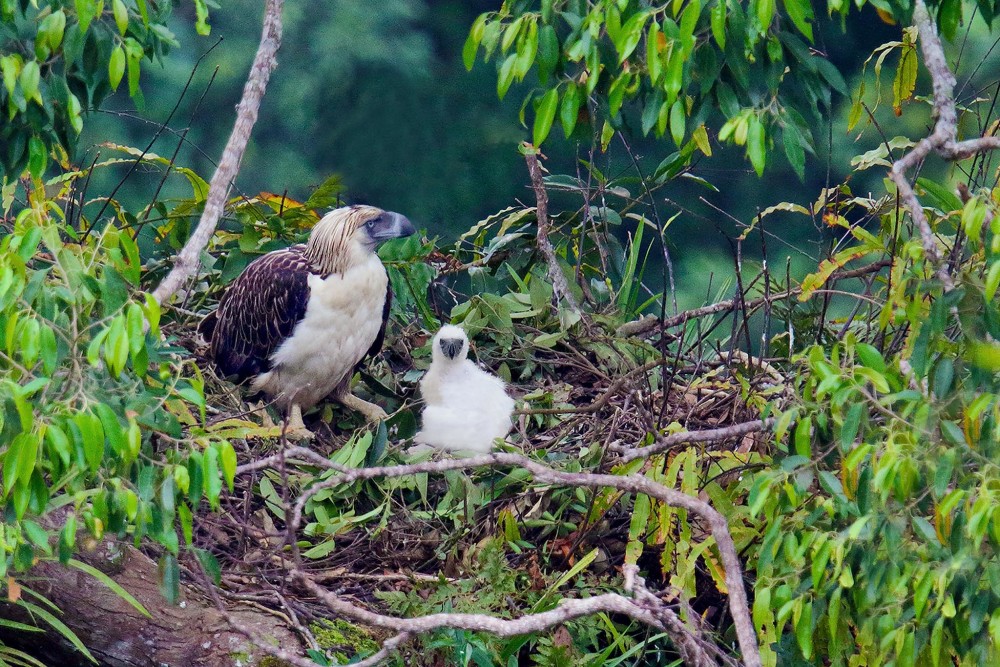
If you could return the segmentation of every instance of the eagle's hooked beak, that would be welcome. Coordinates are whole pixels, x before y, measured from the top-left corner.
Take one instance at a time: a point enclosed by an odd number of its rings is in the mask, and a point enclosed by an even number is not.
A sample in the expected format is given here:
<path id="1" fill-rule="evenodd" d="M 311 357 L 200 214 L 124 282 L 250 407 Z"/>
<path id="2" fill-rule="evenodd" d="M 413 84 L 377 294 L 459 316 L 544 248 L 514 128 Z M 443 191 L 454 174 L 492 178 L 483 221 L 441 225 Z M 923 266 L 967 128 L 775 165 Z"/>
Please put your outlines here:
<path id="1" fill-rule="evenodd" d="M 444 339 L 444 338 L 439 341 L 441 349 L 445 356 L 451 359 L 455 359 L 463 348 L 464 342 L 462 339 Z"/>
<path id="2" fill-rule="evenodd" d="M 377 244 L 390 239 L 405 237 L 414 234 L 416 230 L 412 223 L 404 215 L 394 212 L 387 211 L 370 221 L 367 225 L 367 230 L 369 235 L 373 242 Z"/>

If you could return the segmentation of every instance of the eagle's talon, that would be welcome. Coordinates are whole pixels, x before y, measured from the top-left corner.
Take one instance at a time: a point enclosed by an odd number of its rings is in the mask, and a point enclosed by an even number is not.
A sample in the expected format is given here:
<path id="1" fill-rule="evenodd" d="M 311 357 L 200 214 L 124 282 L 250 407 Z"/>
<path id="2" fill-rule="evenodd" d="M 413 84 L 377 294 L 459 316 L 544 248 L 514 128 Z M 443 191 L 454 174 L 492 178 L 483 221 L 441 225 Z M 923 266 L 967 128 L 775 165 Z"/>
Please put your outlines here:
<path id="1" fill-rule="evenodd" d="M 388 419 L 388 414 L 379 406 L 357 397 L 352 394 L 348 393 L 341 396 L 337 399 L 342 405 L 351 410 L 362 414 L 368 422 L 374 423 L 380 421 L 384 421 Z"/>
<path id="2" fill-rule="evenodd" d="M 315 434 L 311 431 L 304 427 L 300 428 L 285 430 L 284 436 L 287 440 L 300 442 L 313 440 L 315 438 Z"/>

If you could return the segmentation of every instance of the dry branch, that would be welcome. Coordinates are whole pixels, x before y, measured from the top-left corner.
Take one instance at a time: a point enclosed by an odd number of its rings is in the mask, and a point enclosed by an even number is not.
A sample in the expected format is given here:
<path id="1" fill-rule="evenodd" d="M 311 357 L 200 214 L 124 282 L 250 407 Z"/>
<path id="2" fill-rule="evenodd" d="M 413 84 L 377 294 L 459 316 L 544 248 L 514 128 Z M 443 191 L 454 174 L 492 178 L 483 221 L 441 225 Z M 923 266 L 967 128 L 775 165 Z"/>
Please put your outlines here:
<path id="1" fill-rule="evenodd" d="M 301 525 L 305 506 L 311 498 L 323 490 L 365 479 L 396 477 L 486 466 L 507 465 L 528 470 L 537 482 L 598 489 L 608 487 L 628 492 L 645 494 L 666 504 L 685 509 L 704 520 L 716 542 L 725 573 L 730 607 L 744 664 L 748 667 L 760 667 L 761 660 L 747 600 L 741 564 L 725 518 L 708 503 L 635 474 L 623 476 L 591 473 L 570 473 L 559 471 L 517 454 L 498 453 L 462 459 L 450 459 L 402 465 L 354 469 L 345 468 L 304 447 L 291 447 L 280 453 L 237 467 L 238 475 L 293 461 L 300 461 L 323 468 L 336 470 L 339 474 L 313 485 L 298 498 L 289 514 L 288 529 L 290 536 L 297 534 Z M 307 573 L 297 569 L 289 575 L 319 598 L 330 610 L 358 621 L 403 633 L 425 632 L 445 627 L 485 631 L 505 636 L 536 632 L 571 619 L 601 611 L 621 613 L 666 631 L 658 617 L 634 601 L 617 594 L 607 594 L 585 599 L 569 601 L 552 611 L 509 620 L 474 614 L 436 614 L 414 619 L 404 619 L 376 614 L 346 602 L 317 584 Z"/>
<path id="2" fill-rule="evenodd" d="M 580 314 L 580 308 L 569 288 L 566 278 L 563 273 L 548 235 L 550 228 L 547 212 L 548 200 L 538 158 L 538 152 L 530 147 L 524 154 L 536 199 L 537 237 L 537 244 L 547 262 L 549 276 L 553 284 L 554 295 L 557 301 L 562 297 L 575 313 Z"/>
<path id="3" fill-rule="evenodd" d="M 715 667 L 721 662 L 728 665 L 734 664 L 731 658 L 720 652 L 717 647 L 701 638 L 697 633 L 688 628 L 674 612 L 663 604 L 646 586 L 644 580 L 638 575 L 638 567 L 633 564 L 628 564 L 623 567 L 625 589 L 633 594 L 637 604 L 644 606 L 660 621 L 686 664 L 695 667 Z M 718 655 L 719 661 L 715 660 L 710 654 Z"/>
<path id="4" fill-rule="evenodd" d="M 680 326 L 693 319 L 721 313 L 727 313 L 745 307 L 748 313 L 764 305 L 781 301 L 800 295 L 803 290 L 800 286 L 785 291 L 746 301 L 743 296 L 682 312 L 674 316 L 665 318 L 661 321 L 657 316 L 647 316 L 621 325 L 617 330 L 618 336 L 643 336 L 664 329 Z M 892 259 L 883 259 L 855 269 L 833 273 L 827 281 L 828 283 L 846 279 L 855 278 L 877 272 L 892 265 Z"/>
<path id="5" fill-rule="evenodd" d="M 990 136 L 960 142 L 956 141 L 958 120 L 954 95 L 955 77 L 948 65 L 936 26 L 928 11 L 924 0 L 915 0 L 913 16 L 914 24 L 918 31 L 924 62 L 932 79 L 933 93 L 933 115 L 936 119 L 932 133 L 923 139 L 909 152 L 894 162 L 889 175 L 896 185 L 900 198 L 905 205 L 918 229 L 926 257 L 935 267 L 936 274 L 947 292 L 953 289 L 954 285 L 932 229 L 921 204 L 906 174 L 908 170 L 917 166 L 932 152 L 952 161 L 966 158 L 984 151 L 1000 148 L 1000 137 Z"/>
<path id="6" fill-rule="evenodd" d="M 659 438 L 654 444 L 645 447 L 635 448 L 611 447 L 620 451 L 622 460 L 626 462 L 639 458 L 646 458 L 664 451 L 678 444 L 701 442 L 715 442 L 743 436 L 752 433 L 769 430 L 777 420 L 772 417 L 764 420 L 745 422 L 715 429 L 710 429 L 677 433 Z"/>
<path id="7" fill-rule="evenodd" d="M 201 265 L 201 255 L 214 233 L 224 210 L 229 190 L 237 174 L 253 128 L 258 116 L 260 104 L 265 92 L 271 73 L 276 66 L 276 54 L 280 46 L 282 34 L 281 12 L 284 0 L 266 0 L 262 35 L 237 111 L 237 118 L 217 168 L 211 180 L 207 199 L 198 225 L 178 255 L 172 269 L 152 294 L 158 303 L 164 303 L 179 290 L 182 285 L 196 274 Z"/>

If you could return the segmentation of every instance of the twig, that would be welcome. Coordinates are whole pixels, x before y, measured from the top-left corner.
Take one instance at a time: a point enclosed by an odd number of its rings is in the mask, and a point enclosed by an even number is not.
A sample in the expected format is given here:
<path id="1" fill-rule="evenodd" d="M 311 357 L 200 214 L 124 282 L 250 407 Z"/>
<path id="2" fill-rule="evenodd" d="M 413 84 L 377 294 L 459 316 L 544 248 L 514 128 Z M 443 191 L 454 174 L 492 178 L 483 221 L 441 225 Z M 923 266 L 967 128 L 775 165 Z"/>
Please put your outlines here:
<path id="1" fill-rule="evenodd" d="M 515 411 L 515 414 L 536 415 L 575 414 L 585 414 L 595 412 L 603 408 L 621 389 L 630 379 L 637 375 L 643 374 L 665 363 L 667 359 L 655 359 L 627 372 L 610 385 L 599 398 L 588 405 L 579 407 L 523 409 Z"/>
<path id="2" fill-rule="evenodd" d="M 525 153 L 525 158 L 536 198 L 537 237 L 537 244 L 547 262 L 549 276 L 552 281 L 554 293 L 556 300 L 563 298 L 573 311 L 577 314 L 582 314 L 574 296 L 570 291 L 566 278 L 558 262 L 555 252 L 548 235 L 550 227 L 547 212 L 548 199 L 538 159 L 538 151 L 529 146 Z"/>
<path id="3" fill-rule="evenodd" d="M 281 12 L 284 0 L 266 0 L 262 36 L 237 111 L 237 118 L 219 164 L 211 180 L 207 199 L 198 225 L 177 257 L 175 265 L 152 294 L 159 304 L 167 301 L 181 286 L 184 282 L 196 274 L 201 264 L 201 254 L 214 233 L 223 212 L 230 187 L 236 176 L 253 127 L 257 119 L 260 105 L 271 73 L 276 66 L 276 54 L 280 46 L 282 33 Z"/>
<path id="4" fill-rule="evenodd" d="M 677 433 L 660 438 L 653 444 L 645 447 L 637 448 L 626 448 L 619 446 L 611 446 L 621 452 L 621 461 L 626 462 L 639 458 L 647 458 L 682 443 L 709 442 L 724 440 L 770 429 L 776 421 L 775 417 L 771 417 L 764 420 L 745 422 L 719 428 Z"/>
<path id="5" fill-rule="evenodd" d="M 682 312 L 675 316 L 662 320 L 663 328 L 671 328 L 682 325 L 689 320 L 734 310 L 741 307 L 741 299 L 735 298 L 706 306 Z M 660 329 L 662 321 L 654 316 L 647 316 L 621 325 L 617 330 L 618 336 L 641 336 Z M 859 277 L 876 272 L 892 265 L 892 259 L 884 259 L 853 270 L 837 272 L 831 275 L 827 282 Z M 785 300 L 803 293 L 801 286 L 778 293 L 772 294 L 768 297 L 762 297 L 744 302 L 748 311 L 753 310 L 766 303 Z"/>

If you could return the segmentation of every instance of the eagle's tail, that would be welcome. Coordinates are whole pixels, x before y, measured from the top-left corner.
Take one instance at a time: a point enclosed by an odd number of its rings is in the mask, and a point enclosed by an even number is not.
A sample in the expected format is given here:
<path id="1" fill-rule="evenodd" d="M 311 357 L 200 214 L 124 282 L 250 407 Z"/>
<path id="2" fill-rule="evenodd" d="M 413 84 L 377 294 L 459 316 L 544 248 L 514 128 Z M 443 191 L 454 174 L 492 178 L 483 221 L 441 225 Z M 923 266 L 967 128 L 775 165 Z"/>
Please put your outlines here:
<path id="1" fill-rule="evenodd" d="M 197 330 L 199 334 L 203 339 L 206 344 L 210 344 L 217 324 L 217 311 L 213 311 L 213 312 L 205 316 L 198 325 Z"/>

